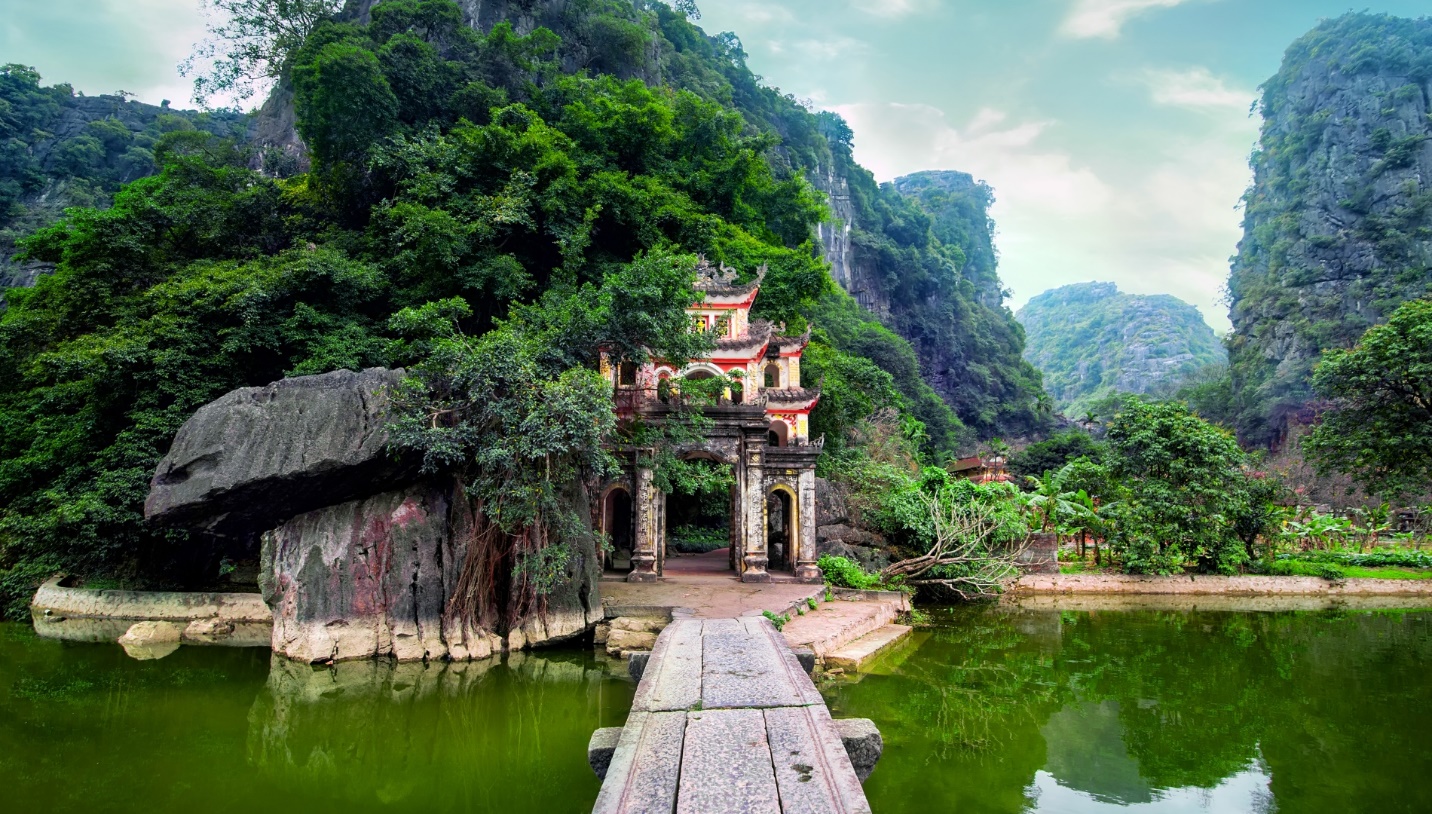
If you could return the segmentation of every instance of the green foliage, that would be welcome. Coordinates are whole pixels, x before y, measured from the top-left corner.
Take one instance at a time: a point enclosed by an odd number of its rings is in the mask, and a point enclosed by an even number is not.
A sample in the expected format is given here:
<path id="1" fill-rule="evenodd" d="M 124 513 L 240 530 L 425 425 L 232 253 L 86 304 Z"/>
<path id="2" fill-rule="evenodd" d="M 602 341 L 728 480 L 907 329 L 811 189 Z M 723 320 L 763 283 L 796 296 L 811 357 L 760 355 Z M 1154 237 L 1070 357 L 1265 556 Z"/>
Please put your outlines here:
<path id="1" fill-rule="evenodd" d="M 1065 465 L 1079 458 L 1099 459 L 1103 453 L 1103 446 L 1088 433 L 1080 430 L 1067 430 L 1043 441 L 1037 442 L 1010 456 L 1008 460 L 1008 469 L 1017 480 L 1029 476 L 1042 476 L 1060 471 Z"/>
<path id="2" fill-rule="evenodd" d="M 1304 441 L 1303 448 L 1324 474 L 1334 471 L 1350 472 L 1368 492 L 1393 497 L 1424 494 L 1432 482 L 1432 299 L 1407 302 L 1392 314 L 1387 324 L 1370 329 L 1354 349 L 1329 351 L 1314 373 L 1313 386 L 1332 405 Z"/>
<path id="3" fill-rule="evenodd" d="M 687 525 L 683 525 L 672 529 L 669 533 L 670 546 L 679 552 L 689 554 L 702 554 L 730 546 L 729 530 Z"/>
<path id="4" fill-rule="evenodd" d="M 25 234 L 55 222 L 68 206 L 105 207 L 124 184 L 155 173 L 162 153 L 182 137 L 199 144 L 214 137 L 238 138 L 247 126 L 246 118 L 231 112 L 202 113 L 174 111 L 130 101 L 118 96 L 82 97 L 67 85 L 44 87 L 36 70 L 18 65 L 0 66 L 0 289 L 11 285 L 10 259 L 17 241 Z M 60 139 L 54 134 L 62 128 L 71 135 Z M 74 122 L 83 125 L 75 133 Z"/>
<path id="5" fill-rule="evenodd" d="M 1204 572 L 1232 573 L 1249 560 L 1248 548 L 1236 532 L 1238 516 L 1253 511 L 1262 496 L 1253 486 L 1260 474 L 1247 471 L 1245 457 L 1230 434 L 1197 418 L 1184 405 L 1128 400 L 1109 428 L 1110 474 L 1122 487 L 1118 504 L 1108 510 L 1115 524 L 1110 541 L 1122 557 L 1125 568 L 1136 573 L 1175 573 L 1191 560 Z"/>
<path id="6" fill-rule="evenodd" d="M 773 623 L 777 631 L 781 631 L 790 620 L 789 614 L 777 614 L 771 611 L 763 610 L 762 615 Z"/>
<path id="7" fill-rule="evenodd" d="M 204 4 L 209 15 L 206 40 L 196 45 L 194 52 L 180 67 L 181 76 L 195 75 L 194 98 L 202 105 L 215 95 L 231 95 L 245 99 L 283 75 L 291 65 L 292 54 L 300 48 L 317 25 L 343 8 L 343 0 L 205 0 Z"/>
<path id="8" fill-rule="evenodd" d="M 824 555 L 819 558 L 817 565 L 828 585 L 861 590 L 877 590 L 882 588 L 882 582 L 879 576 L 864 572 L 858 563 L 844 557 Z"/>

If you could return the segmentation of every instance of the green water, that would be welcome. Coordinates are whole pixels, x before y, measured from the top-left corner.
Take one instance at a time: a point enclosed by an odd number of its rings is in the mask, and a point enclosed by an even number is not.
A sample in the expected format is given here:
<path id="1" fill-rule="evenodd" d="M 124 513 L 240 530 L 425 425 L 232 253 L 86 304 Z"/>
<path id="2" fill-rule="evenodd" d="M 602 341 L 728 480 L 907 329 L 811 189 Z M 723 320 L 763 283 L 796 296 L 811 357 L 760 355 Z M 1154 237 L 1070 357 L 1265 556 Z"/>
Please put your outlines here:
<path id="1" fill-rule="evenodd" d="M 937 614 L 933 628 L 917 632 L 913 645 L 884 659 L 877 673 L 825 689 L 835 717 L 872 717 L 885 735 L 886 753 L 865 788 L 876 813 L 907 812 L 1220 812 L 1432 812 L 1432 612 L 1213 613 L 1209 612 L 1023 612 L 1004 609 L 967 609 Z"/>
<path id="2" fill-rule="evenodd" d="M 346 812 L 588 812 L 600 786 L 586 762 L 586 744 L 594 729 L 623 723 L 635 689 L 585 652 L 517 656 L 500 665 L 384 665 L 368 662 L 321 670 L 270 658 L 267 650 L 186 647 L 159 661 L 133 661 L 111 644 L 65 644 L 39 639 L 25 626 L 0 623 L 0 810 L 11 812 L 228 812 L 339 811 Z"/>
<path id="3" fill-rule="evenodd" d="M 865 787 L 877 814 L 904 812 L 1354 812 L 1432 812 L 1432 613 L 1031 612 L 965 608 L 936 614 L 935 624 L 877 666 L 878 672 L 825 688 L 835 716 L 875 718 L 886 739 L 886 754 Z M 112 644 L 65 644 L 39 639 L 24 625 L 0 625 L 0 810 L 8 812 L 501 812 L 588 812 L 600 786 L 584 761 L 591 731 L 623 723 L 635 687 L 608 664 L 580 651 L 514 656 L 499 664 L 399 666 L 367 662 L 316 669 L 270 657 L 265 649 L 184 648 L 159 661 L 133 661 Z"/>

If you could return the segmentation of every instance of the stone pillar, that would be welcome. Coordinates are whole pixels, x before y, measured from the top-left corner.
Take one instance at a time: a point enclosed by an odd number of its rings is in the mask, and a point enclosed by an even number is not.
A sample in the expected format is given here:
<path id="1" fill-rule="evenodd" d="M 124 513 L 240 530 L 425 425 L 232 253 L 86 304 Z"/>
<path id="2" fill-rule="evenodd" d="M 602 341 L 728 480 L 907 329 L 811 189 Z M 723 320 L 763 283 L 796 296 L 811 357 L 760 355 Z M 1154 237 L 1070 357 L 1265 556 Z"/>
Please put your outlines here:
<path id="1" fill-rule="evenodd" d="M 794 575 L 797 581 L 805 583 L 820 583 L 823 579 L 822 573 L 816 564 L 817 554 L 817 545 L 816 536 L 817 526 L 815 486 L 816 477 L 813 468 L 800 471 L 798 483 L 799 500 L 795 513 L 797 526 L 795 538 L 798 549 L 795 560 Z"/>
<path id="2" fill-rule="evenodd" d="M 636 526 L 633 547 L 632 570 L 626 579 L 630 582 L 655 582 L 660 578 L 657 569 L 657 547 L 660 543 L 660 520 L 656 489 L 652 481 L 652 472 L 649 468 L 637 467 L 634 480 L 634 498 L 636 505 Z"/>
<path id="3" fill-rule="evenodd" d="M 772 581 L 767 569 L 769 562 L 766 537 L 766 502 L 762 446 L 748 446 L 746 454 L 744 501 L 745 513 L 744 528 L 744 568 L 741 577 L 743 583 L 766 583 Z"/>

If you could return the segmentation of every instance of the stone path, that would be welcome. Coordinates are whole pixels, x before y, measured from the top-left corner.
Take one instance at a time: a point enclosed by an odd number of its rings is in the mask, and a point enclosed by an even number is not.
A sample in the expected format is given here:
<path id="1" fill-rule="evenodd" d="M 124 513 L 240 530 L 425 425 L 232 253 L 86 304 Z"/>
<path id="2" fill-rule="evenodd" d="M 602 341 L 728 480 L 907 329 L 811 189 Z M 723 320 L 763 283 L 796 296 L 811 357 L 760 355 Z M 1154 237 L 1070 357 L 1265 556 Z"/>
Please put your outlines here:
<path id="1" fill-rule="evenodd" d="M 644 671 L 628 721 L 617 736 L 594 811 L 598 814 L 764 812 L 772 814 L 862 812 L 871 811 L 841 733 L 814 686 L 786 642 L 769 621 L 759 616 L 737 619 L 677 620 L 663 631 Z M 615 735 L 605 729 L 593 737 L 594 745 Z"/>
<path id="2" fill-rule="evenodd" d="M 730 570 L 671 568 L 668 560 L 667 577 L 656 583 L 630 583 L 623 581 L 601 581 L 600 588 L 603 603 L 607 608 L 606 618 L 627 615 L 643 615 L 639 609 L 686 609 L 690 616 L 703 619 L 732 618 L 768 610 L 774 613 L 783 613 L 797 603 L 823 596 L 825 588 L 819 585 L 777 582 L 762 584 L 741 583 Z"/>

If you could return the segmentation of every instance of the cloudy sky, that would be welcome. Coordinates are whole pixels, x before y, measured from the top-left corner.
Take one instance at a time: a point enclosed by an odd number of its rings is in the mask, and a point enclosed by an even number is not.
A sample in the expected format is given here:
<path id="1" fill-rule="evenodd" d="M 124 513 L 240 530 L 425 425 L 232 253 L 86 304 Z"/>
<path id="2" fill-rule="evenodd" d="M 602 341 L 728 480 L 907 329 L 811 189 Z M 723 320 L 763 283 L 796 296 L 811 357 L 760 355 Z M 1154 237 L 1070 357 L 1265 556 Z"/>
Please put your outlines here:
<path id="1" fill-rule="evenodd" d="M 1276 71 L 1285 47 L 1320 20 L 1349 10 L 1348 0 L 698 0 L 708 32 L 734 31 L 747 47 L 752 69 L 788 93 L 846 116 L 856 134 L 856 157 L 882 181 L 925 168 L 968 171 L 994 186 L 1002 274 L 1018 305 L 1047 288 L 1078 281 L 1108 280 L 1133 293 L 1172 293 L 1199 306 L 1216 330 L 1228 328 L 1221 293 L 1240 232 L 1237 203 L 1249 180 L 1247 160 L 1259 123 L 1248 114 L 1259 84 Z M 51 82 L 67 81 L 89 94 L 128 90 L 148 102 L 188 100 L 188 85 L 174 69 L 204 32 L 199 0 L 0 0 L 0 61 L 34 65 Z M 1360 0 L 1358 7 L 1408 16 L 1427 14 L 1427 0 Z"/>

